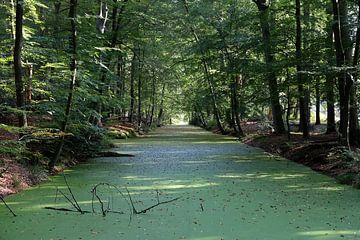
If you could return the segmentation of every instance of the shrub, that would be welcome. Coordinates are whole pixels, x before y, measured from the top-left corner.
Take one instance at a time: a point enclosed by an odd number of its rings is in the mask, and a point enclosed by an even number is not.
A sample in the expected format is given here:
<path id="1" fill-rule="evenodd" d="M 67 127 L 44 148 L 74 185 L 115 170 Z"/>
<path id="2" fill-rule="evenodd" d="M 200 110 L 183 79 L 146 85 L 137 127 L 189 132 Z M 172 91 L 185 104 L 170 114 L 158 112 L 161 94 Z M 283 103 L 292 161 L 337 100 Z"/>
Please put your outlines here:
<path id="1" fill-rule="evenodd" d="M 89 124 L 78 124 L 74 125 L 70 125 L 68 130 L 72 135 L 66 138 L 65 142 L 64 151 L 70 153 L 79 160 L 82 160 L 86 158 L 95 156 L 99 152 L 110 144 L 106 136 L 106 130 L 102 128 Z"/>

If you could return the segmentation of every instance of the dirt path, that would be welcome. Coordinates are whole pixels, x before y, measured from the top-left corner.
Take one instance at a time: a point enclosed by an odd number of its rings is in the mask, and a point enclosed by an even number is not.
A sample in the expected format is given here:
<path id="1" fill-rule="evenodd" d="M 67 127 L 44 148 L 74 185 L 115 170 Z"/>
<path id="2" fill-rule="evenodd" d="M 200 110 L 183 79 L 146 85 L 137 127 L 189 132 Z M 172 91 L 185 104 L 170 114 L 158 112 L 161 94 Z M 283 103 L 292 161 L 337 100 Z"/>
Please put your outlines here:
<path id="1" fill-rule="evenodd" d="M 23 240 L 98 239 L 102 240 L 123 239 L 129 240 L 140 239 L 159 240 L 186 239 L 195 240 L 272 239 L 276 240 L 305 239 L 360 239 L 360 192 L 349 187 L 336 184 L 333 180 L 298 164 L 281 159 L 276 159 L 258 150 L 239 143 L 230 138 L 218 136 L 192 127 L 164 127 L 145 138 L 117 142 L 119 147 L 113 150 L 136 155 L 135 157 L 109 158 L 99 158 L 71 170 L 67 172 L 67 178 L 80 205 L 84 209 L 91 210 L 91 188 L 98 182 L 108 182 L 120 187 L 127 186 L 138 210 L 156 203 L 157 189 L 160 201 L 180 197 L 178 201 L 157 207 L 145 214 L 133 216 L 130 223 L 128 206 L 121 196 L 110 189 L 103 190 L 103 197 L 111 201 L 110 208 L 126 212 L 122 214 L 108 214 L 105 218 L 98 214 L 82 214 L 44 210 L 44 206 L 61 207 L 70 207 L 68 203 L 60 197 L 55 204 L 55 186 L 63 186 L 62 191 L 66 190 L 61 176 L 54 177 L 51 181 L 6 199 L 19 217 L 13 218 L 0 204 L 0 240 Z"/>

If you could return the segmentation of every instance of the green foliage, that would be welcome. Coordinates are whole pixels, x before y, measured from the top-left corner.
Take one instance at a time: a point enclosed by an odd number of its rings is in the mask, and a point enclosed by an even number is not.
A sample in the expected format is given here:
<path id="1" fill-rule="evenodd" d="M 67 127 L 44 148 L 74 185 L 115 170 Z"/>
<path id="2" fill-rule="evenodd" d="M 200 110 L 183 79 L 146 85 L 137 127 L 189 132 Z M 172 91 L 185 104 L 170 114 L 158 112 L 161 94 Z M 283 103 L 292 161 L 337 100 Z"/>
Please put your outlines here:
<path id="1" fill-rule="evenodd" d="M 65 145 L 65 152 L 70 153 L 74 156 L 76 160 L 82 160 L 91 157 L 95 156 L 98 152 L 105 148 L 109 146 L 110 143 L 106 137 L 106 131 L 102 128 L 89 124 L 74 124 L 69 126 L 69 131 L 72 135 L 66 138 Z"/>
<path id="2" fill-rule="evenodd" d="M 19 141 L 7 140 L 4 140 L 0 141 L 0 155 L 8 155 L 6 156 L 21 158 L 21 157 L 26 150 L 26 146 L 24 142 Z"/>

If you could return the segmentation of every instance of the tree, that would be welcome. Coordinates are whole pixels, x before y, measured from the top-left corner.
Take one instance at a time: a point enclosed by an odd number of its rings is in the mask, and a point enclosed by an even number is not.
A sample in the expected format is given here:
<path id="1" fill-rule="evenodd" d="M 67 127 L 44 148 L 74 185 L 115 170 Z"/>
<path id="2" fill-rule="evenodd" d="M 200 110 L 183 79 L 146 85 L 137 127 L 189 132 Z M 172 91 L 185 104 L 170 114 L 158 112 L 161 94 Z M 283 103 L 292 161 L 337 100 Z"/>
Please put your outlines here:
<path id="1" fill-rule="evenodd" d="M 285 133 L 285 129 L 282 114 L 282 110 L 279 98 L 279 94 L 277 81 L 274 69 L 273 70 L 274 58 L 272 50 L 272 45 L 270 31 L 270 26 L 269 22 L 270 20 L 269 16 L 270 12 L 270 0 L 253 0 L 256 4 L 259 11 L 260 23 L 262 31 L 262 35 L 264 48 L 265 62 L 266 62 L 267 78 L 270 96 L 271 107 L 272 109 L 273 121 L 275 128 L 276 133 L 282 134 Z"/>
<path id="2" fill-rule="evenodd" d="M 304 89 L 304 79 L 302 71 L 303 71 L 302 62 L 301 64 L 302 58 L 302 38 L 301 15 L 301 0 L 296 0 L 296 56 L 296 63 L 297 75 L 298 91 L 299 97 L 300 119 L 300 128 L 303 132 L 303 137 L 308 139 L 309 135 L 309 128 L 308 124 L 309 120 L 308 111 L 309 106 L 308 105 L 306 96 L 307 94 L 305 90 Z"/>
<path id="3" fill-rule="evenodd" d="M 53 158 L 49 164 L 50 171 L 54 168 L 56 163 L 57 163 L 63 148 L 65 139 L 65 135 L 70 118 L 71 109 L 72 107 L 74 94 L 75 90 L 75 86 L 77 74 L 77 53 L 78 55 L 77 48 L 77 7 L 77 0 L 69 0 L 69 13 L 68 15 L 70 22 L 71 27 L 69 41 L 69 47 L 70 59 L 69 68 L 71 76 L 70 80 L 69 89 L 66 107 L 63 121 L 61 126 L 61 130 L 63 134 L 60 138 L 60 141 Z"/>
<path id="4" fill-rule="evenodd" d="M 351 75 L 347 69 L 351 64 L 353 47 L 351 39 L 348 18 L 348 7 L 347 0 L 333 0 L 333 11 L 334 23 L 333 27 L 335 42 L 336 58 L 336 62 L 337 66 L 340 70 L 338 74 L 339 95 L 340 113 L 340 124 L 339 131 L 342 143 L 349 146 L 349 111 L 350 95 L 353 83 L 353 80 Z"/>
<path id="5" fill-rule="evenodd" d="M 25 4 L 23 0 L 16 0 L 16 25 L 15 36 L 14 59 L 15 80 L 16 90 L 16 102 L 17 106 L 21 112 L 18 115 L 18 121 L 20 127 L 27 127 L 27 118 L 24 107 L 25 105 L 25 95 L 23 78 L 22 59 L 23 35 L 23 24 L 24 8 L 24 4 Z"/>

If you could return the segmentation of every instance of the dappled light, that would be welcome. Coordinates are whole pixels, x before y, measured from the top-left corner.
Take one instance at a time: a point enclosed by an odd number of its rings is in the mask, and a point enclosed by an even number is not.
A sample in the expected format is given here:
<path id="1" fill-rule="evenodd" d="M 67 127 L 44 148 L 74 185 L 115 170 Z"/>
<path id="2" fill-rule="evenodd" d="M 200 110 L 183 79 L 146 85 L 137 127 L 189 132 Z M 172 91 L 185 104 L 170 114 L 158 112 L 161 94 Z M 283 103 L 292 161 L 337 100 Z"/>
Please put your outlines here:
<path id="1" fill-rule="evenodd" d="M 0 240 L 314 240 L 360 239 L 360 167 L 360 0 L 169 0 L 7 0 L 0 2 Z"/>
<path id="2" fill-rule="evenodd" d="M 183 127 L 167 127 L 165 131 L 160 129 L 151 137 L 127 140 L 125 144 L 116 146 L 115 151 L 135 153 L 135 157 L 109 158 L 96 158 L 65 173 L 80 206 L 87 210 L 91 209 L 92 202 L 90 192 L 91 187 L 100 182 L 108 182 L 115 185 L 124 193 L 128 190 L 136 206 L 140 208 L 156 203 L 157 193 L 160 200 L 167 200 L 182 197 L 176 201 L 155 209 L 146 214 L 133 216 L 129 225 L 129 211 L 126 198 L 110 188 L 104 188 L 98 193 L 104 197 L 104 201 L 124 214 L 109 215 L 104 218 L 96 214 L 83 216 L 71 213 L 51 212 L 43 207 L 70 208 L 68 201 L 56 194 L 56 188 L 66 191 L 62 176 L 53 177 L 49 182 L 6 199 L 19 215 L 15 220 L 0 206 L 0 213 L 8 228 L 0 230 L 5 239 L 20 239 L 16 232 L 16 228 L 21 228 L 27 240 L 39 240 L 40 236 L 46 239 L 65 234 L 70 239 L 119 239 L 153 239 L 153 235 L 160 239 L 192 239 L 196 240 L 243 239 L 315 239 L 352 239 L 358 237 L 359 232 L 356 228 L 360 223 L 357 214 L 359 210 L 358 201 L 360 194 L 349 187 L 336 184 L 332 179 L 314 172 L 308 168 L 292 162 L 272 158 L 257 149 L 253 149 L 230 140 L 205 132 L 187 139 L 188 135 L 201 130 L 191 127 L 182 133 Z M 27 226 L 29 221 L 37 221 L 31 228 Z M 75 228 L 82 231 L 64 231 L 70 228 Z M 171 140 L 167 137 L 172 135 L 179 136 Z M 163 145 L 157 142 L 168 142 Z M 183 136 L 185 140 L 179 141 Z"/>

